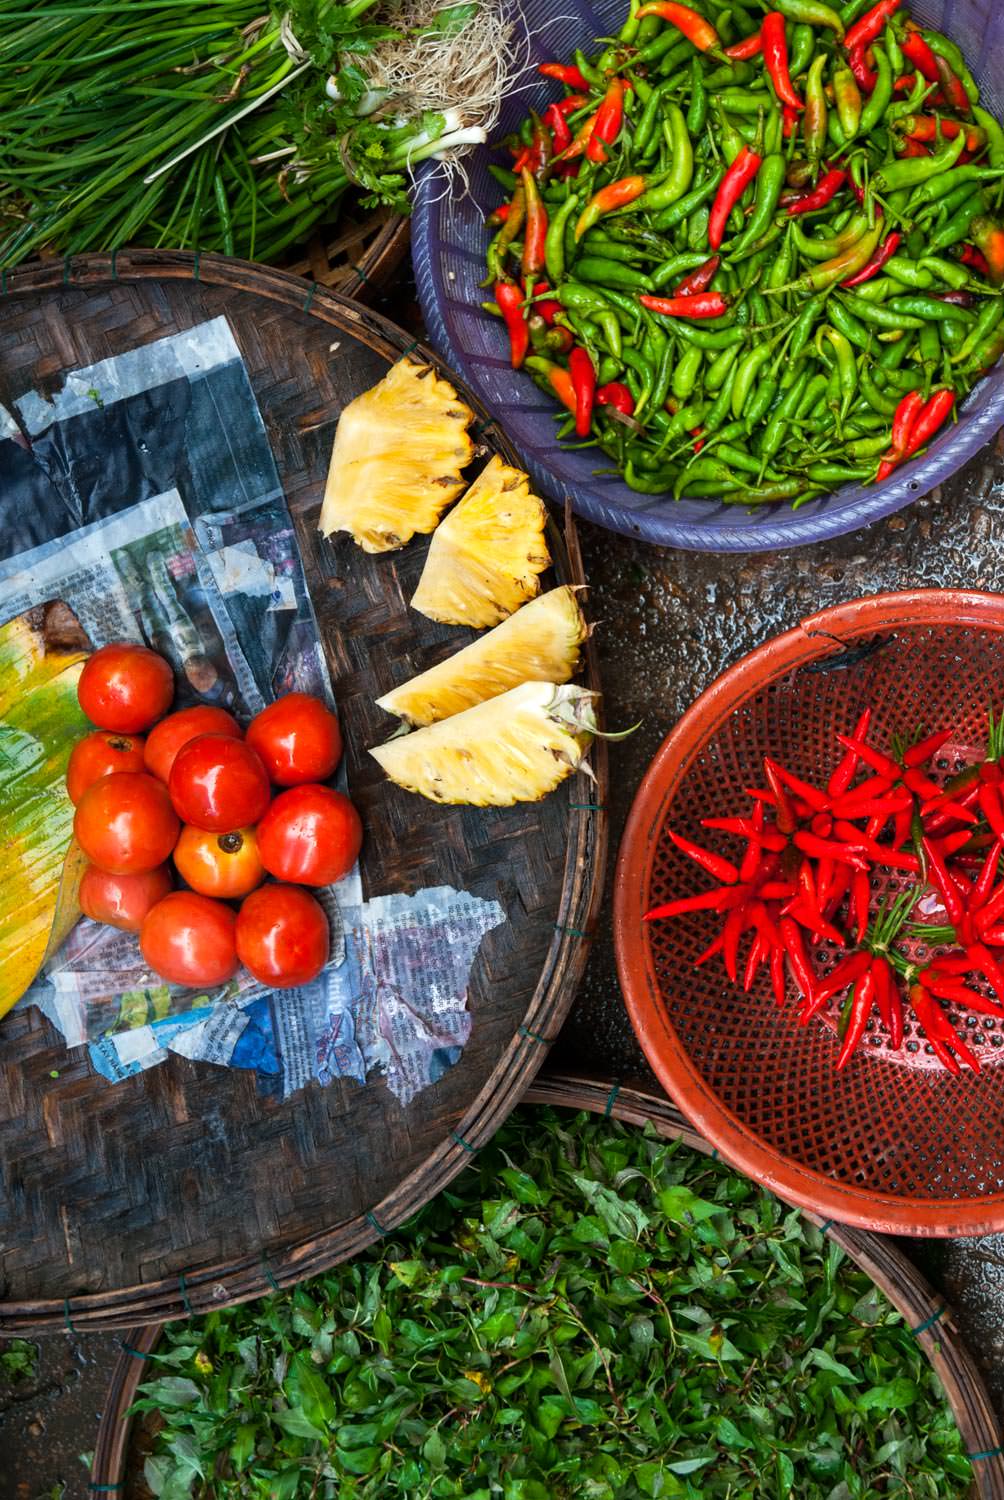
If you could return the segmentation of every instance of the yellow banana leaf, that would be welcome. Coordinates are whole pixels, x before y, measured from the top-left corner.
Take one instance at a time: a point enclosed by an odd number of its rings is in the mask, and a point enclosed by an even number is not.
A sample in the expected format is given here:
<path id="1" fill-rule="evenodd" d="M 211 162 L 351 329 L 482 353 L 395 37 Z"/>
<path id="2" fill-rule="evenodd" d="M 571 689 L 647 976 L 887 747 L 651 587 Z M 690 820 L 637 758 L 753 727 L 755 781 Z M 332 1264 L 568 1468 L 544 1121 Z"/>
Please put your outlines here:
<path id="1" fill-rule="evenodd" d="M 78 892 L 84 861 L 72 838 L 73 809 L 65 790 L 65 774 L 72 747 L 91 727 L 78 706 L 76 688 L 89 647 L 75 616 L 64 604 L 48 603 L 0 625 L 0 1017 L 14 1005 L 32 983 L 45 959 L 65 938 L 79 916 Z"/>

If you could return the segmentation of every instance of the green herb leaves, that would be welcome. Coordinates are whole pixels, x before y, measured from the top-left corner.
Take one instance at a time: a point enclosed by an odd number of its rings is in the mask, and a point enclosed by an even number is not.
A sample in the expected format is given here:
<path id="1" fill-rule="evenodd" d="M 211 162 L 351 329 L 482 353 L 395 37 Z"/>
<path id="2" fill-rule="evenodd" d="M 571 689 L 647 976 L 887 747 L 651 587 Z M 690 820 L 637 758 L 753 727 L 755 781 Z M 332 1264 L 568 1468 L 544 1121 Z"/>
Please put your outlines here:
<path id="1" fill-rule="evenodd" d="M 356 1260 L 285 1295 L 168 1329 L 138 1407 L 159 1409 L 165 1423 L 146 1474 L 160 1500 L 315 1497 L 336 1500 L 632 1500 L 636 1497 L 862 1500 L 899 1494 L 930 1500 L 964 1496 L 971 1473 L 954 1422 L 916 1341 L 874 1287 L 813 1226 L 744 1179 L 680 1146 L 603 1120 L 521 1111 L 461 1177 L 407 1227 Z"/>

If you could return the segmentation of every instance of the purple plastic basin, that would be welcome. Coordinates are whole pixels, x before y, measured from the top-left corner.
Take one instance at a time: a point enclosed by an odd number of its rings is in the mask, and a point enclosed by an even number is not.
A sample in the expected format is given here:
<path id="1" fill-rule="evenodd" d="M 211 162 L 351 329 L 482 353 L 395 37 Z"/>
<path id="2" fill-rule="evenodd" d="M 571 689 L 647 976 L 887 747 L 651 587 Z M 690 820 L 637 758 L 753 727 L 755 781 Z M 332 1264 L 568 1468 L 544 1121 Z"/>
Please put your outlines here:
<path id="1" fill-rule="evenodd" d="M 983 447 L 1004 422 L 1004 364 L 979 384 L 963 407 L 958 423 L 945 431 L 922 458 L 906 465 L 880 487 L 847 486 L 796 511 L 779 504 L 749 512 L 709 500 L 686 500 L 638 495 L 617 478 L 596 478 L 592 471 L 606 460 L 600 453 L 563 451 L 555 441 L 554 407 L 525 374 L 511 371 L 502 325 L 481 311 L 484 253 L 490 236 L 483 219 L 499 202 L 500 190 L 487 171 L 488 149 L 477 151 L 469 161 L 470 192 L 451 191 L 440 167 L 430 163 L 421 169 L 413 225 L 413 261 L 422 308 L 433 346 L 472 387 L 503 427 L 540 490 L 555 499 L 570 497 L 575 511 L 603 527 L 660 544 L 701 551 L 755 551 L 792 547 L 847 533 L 895 512 L 948 478 Z M 567 58 L 577 45 L 590 52 L 594 37 L 615 32 L 627 11 L 626 0 L 521 0 L 522 20 L 530 37 L 530 66 L 503 110 L 498 136 L 515 129 L 530 103 L 558 96 L 534 71 L 539 61 Z M 983 92 L 983 103 L 999 114 L 1004 98 L 1004 3 L 978 0 L 913 0 L 910 12 L 924 23 L 939 27 L 960 45 Z"/>

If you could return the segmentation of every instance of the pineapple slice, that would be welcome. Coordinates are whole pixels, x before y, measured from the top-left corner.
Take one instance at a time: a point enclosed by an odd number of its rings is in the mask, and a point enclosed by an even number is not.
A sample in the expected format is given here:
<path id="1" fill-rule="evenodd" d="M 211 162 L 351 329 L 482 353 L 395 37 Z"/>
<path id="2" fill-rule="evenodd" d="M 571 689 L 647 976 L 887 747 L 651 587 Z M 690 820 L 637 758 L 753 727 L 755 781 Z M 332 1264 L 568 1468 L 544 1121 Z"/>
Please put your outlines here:
<path id="1" fill-rule="evenodd" d="M 594 707 L 598 694 L 574 685 L 530 681 L 441 722 L 396 738 L 369 751 L 395 783 L 439 803 L 504 806 L 541 799 L 580 766 L 596 730 Z"/>
<path id="2" fill-rule="evenodd" d="M 528 681 L 568 682 L 578 668 L 580 647 L 589 633 L 573 588 L 566 585 L 541 595 L 484 636 L 437 665 L 376 700 L 379 706 L 412 726 L 425 726 L 452 716 Z"/>
<path id="3" fill-rule="evenodd" d="M 530 492 L 526 474 L 507 466 L 496 454 L 434 536 L 411 606 L 431 619 L 450 624 L 463 624 L 478 628 L 494 626 L 540 592 L 539 574 L 549 566 L 550 559 L 544 533 L 546 514 L 543 502 Z"/>
<path id="4" fill-rule="evenodd" d="M 325 537 L 336 531 L 347 530 L 362 549 L 375 554 L 400 548 L 416 534 L 434 531 L 444 510 L 465 487 L 461 471 L 474 457 L 474 444 L 467 431 L 474 415 L 450 384 L 429 367 L 401 358 L 378 384 L 355 399 L 344 409 L 339 420 L 328 473 L 319 526 Z"/>

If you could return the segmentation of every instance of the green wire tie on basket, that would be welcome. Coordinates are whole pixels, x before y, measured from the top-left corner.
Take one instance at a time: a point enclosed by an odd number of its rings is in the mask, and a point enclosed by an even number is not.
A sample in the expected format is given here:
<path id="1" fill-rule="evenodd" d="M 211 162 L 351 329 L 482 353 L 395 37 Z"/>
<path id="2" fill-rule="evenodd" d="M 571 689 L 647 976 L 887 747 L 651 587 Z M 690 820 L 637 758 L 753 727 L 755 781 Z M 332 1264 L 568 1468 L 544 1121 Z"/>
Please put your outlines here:
<path id="1" fill-rule="evenodd" d="M 89 1489 L 93 1492 L 107 1493 L 120 1491 L 123 1487 L 123 1481 L 111 1483 L 103 1483 L 89 1482 Z"/>
<path id="2" fill-rule="evenodd" d="M 918 1336 L 928 1330 L 938 1322 L 948 1310 L 947 1304 L 942 1304 L 933 1314 L 911 1329 L 913 1335 Z"/>
<path id="3" fill-rule="evenodd" d="M 62 280 L 64 286 L 69 285 L 72 278 L 72 254 L 67 254 L 64 258 Z"/>
<path id="4" fill-rule="evenodd" d="M 312 280 L 310 284 L 301 309 L 304 314 L 310 311 L 317 289 L 318 284 L 316 280 Z"/>
<path id="5" fill-rule="evenodd" d="M 966 1456 L 970 1462 L 976 1462 L 989 1460 L 1001 1456 L 1004 1452 L 1004 1447 L 998 1446 L 993 1448 L 972 1453 L 967 1453 Z"/>
<path id="6" fill-rule="evenodd" d="M 612 1086 L 609 1092 L 603 1112 L 603 1119 L 610 1119 L 615 1102 L 621 1090 L 621 1085 L 619 1081 L 615 1081 Z"/>
<path id="7" fill-rule="evenodd" d="M 524 1025 L 520 1024 L 517 1035 L 528 1039 L 537 1044 L 548 1046 L 552 1045 L 554 1039 L 546 1037 L 532 1031 Z"/>
<path id="8" fill-rule="evenodd" d="M 383 1226 L 372 1211 L 367 1211 L 364 1216 L 365 1220 L 371 1225 L 378 1235 L 385 1237 L 391 1234 L 392 1230 Z"/>
<path id="9" fill-rule="evenodd" d="M 452 1140 L 462 1147 L 464 1151 L 471 1155 L 476 1154 L 479 1148 L 471 1144 L 462 1136 L 458 1132 L 451 1130 L 450 1133 Z"/>
<path id="10" fill-rule="evenodd" d="M 197 248 L 193 253 L 193 267 L 192 274 L 195 281 L 200 281 L 200 252 Z"/>
<path id="11" fill-rule="evenodd" d="M 124 1353 L 130 1356 L 146 1362 L 150 1356 L 142 1351 L 136 1349 L 126 1343 L 121 1339 L 117 1341 L 120 1348 Z"/>
<path id="12" fill-rule="evenodd" d="M 69 1333 L 76 1336 L 77 1332 L 73 1324 L 70 1312 L 70 1298 L 64 1298 L 63 1303 L 63 1311 L 66 1328 Z"/>
<path id="13" fill-rule="evenodd" d="M 179 1273 L 179 1284 L 180 1292 L 184 1308 L 189 1316 L 193 1316 L 193 1310 L 190 1303 L 187 1291 L 186 1280 L 184 1273 Z"/>
<path id="14" fill-rule="evenodd" d="M 260 1262 L 263 1273 L 269 1285 L 274 1293 L 279 1293 L 281 1289 L 273 1273 L 266 1254 L 263 1251 L 260 1257 Z"/>

